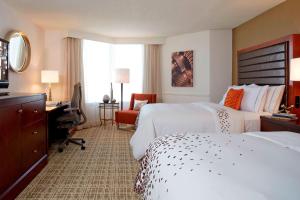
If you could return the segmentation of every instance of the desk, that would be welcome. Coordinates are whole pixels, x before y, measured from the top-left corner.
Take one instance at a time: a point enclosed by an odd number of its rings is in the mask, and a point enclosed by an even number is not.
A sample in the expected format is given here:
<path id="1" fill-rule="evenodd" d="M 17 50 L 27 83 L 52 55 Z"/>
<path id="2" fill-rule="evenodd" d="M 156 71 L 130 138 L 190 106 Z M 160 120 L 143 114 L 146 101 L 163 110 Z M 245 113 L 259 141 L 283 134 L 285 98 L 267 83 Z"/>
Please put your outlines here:
<path id="1" fill-rule="evenodd" d="M 57 118 L 61 116 L 65 113 L 64 110 L 64 109 L 68 108 L 68 106 L 67 104 L 63 104 L 59 106 L 48 106 L 46 107 L 46 111 L 48 126 L 47 124 L 48 140 L 48 146 L 56 140 L 61 139 L 65 137 L 67 133 L 63 130 L 59 129 L 57 129 Z"/>

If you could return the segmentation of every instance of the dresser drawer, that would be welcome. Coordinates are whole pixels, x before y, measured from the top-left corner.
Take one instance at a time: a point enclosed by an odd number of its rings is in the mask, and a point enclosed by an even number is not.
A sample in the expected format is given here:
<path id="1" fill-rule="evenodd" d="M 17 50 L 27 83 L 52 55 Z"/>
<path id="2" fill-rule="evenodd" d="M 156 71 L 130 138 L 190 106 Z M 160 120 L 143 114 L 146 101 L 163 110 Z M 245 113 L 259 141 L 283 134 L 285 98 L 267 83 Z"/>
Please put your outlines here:
<path id="1" fill-rule="evenodd" d="M 33 124 L 28 126 L 22 130 L 21 137 L 23 138 L 22 145 L 22 151 L 23 169 L 25 170 L 27 169 L 37 161 L 44 155 L 46 154 L 46 146 L 47 140 L 46 136 L 45 123 L 44 119 Z"/>
<path id="2" fill-rule="evenodd" d="M 44 144 L 46 140 L 46 136 L 45 123 L 47 123 L 43 120 L 41 120 L 39 121 L 24 128 L 23 127 L 22 133 L 22 137 L 24 140 L 24 144 L 30 146 L 42 143 Z"/>
<path id="3" fill-rule="evenodd" d="M 41 101 L 36 101 L 23 104 L 22 105 L 22 114 L 23 116 L 22 121 L 23 127 L 31 124 L 44 118 L 45 116 L 45 105 L 44 100 L 39 100 Z"/>
<path id="4" fill-rule="evenodd" d="M 22 155 L 22 167 L 23 171 L 29 170 L 28 169 L 45 155 L 46 149 L 44 144 L 35 144 L 37 145 L 32 145 L 23 150 Z"/>

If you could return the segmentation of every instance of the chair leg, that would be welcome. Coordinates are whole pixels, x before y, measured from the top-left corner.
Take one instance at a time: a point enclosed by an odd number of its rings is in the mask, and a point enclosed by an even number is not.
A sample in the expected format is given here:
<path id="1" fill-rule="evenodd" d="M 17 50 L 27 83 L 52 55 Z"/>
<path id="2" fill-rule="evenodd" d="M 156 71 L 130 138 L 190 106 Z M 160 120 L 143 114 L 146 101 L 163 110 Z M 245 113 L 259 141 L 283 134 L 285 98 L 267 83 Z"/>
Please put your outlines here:
<path id="1" fill-rule="evenodd" d="M 85 150 L 85 145 L 84 147 L 85 140 L 82 138 L 72 138 L 68 135 L 66 139 L 60 144 L 58 150 L 59 152 L 63 152 L 64 149 L 66 145 L 68 145 L 69 142 L 77 145 L 81 146 L 81 150 Z"/>
<path id="2" fill-rule="evenodd" d="M 70 138 L 70 140 L 81 141 L 81 143 L 83 143 L 84 145 L 85 141 L 83 138 Z"/>
<path id="3" fill-rule="evenodd" d="M 75 140 L 70 138 L 69 141 L 71 143 L 82 146 L 83 144 L 84 143 L 77 141 L 79 140 Z"/>

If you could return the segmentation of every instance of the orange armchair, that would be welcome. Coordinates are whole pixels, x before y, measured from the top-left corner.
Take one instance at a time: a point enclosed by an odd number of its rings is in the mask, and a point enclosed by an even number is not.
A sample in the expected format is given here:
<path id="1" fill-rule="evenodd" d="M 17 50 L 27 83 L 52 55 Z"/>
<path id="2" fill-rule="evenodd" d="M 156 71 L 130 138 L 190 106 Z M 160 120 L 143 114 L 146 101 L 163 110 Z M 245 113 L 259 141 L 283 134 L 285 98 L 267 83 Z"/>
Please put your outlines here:
<path id="1" fill-rule="evenodd" d="M 136 121 L 137 116 L 139 112 L 140 111 L 137 111 L 133 110 L 134 106 L 134 100 L 148 100 L 148 103 L 156 103 L 156 94 L 137 94 L 133 93 L 131 96 L 129 110 L 116 111 L 115 114 L 115 120 L 118 128 L 119 128 L 119 123 L 130 124 L 134 125 Z"/>

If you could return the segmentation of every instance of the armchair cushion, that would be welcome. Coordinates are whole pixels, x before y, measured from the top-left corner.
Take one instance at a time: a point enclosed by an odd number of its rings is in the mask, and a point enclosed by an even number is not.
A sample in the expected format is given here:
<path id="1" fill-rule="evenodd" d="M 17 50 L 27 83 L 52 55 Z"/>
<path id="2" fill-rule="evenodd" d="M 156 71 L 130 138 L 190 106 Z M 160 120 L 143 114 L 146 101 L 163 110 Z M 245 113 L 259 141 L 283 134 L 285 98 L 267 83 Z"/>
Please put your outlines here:
<path id="1" fill-rule="evenodd" d="M 125 110 L 121 111 L 116 111 L 115 116 L 116 123 L 133 124 L 135 124 L 136 119 L 139 112 L 140 111 L 130 110 Z"/>

